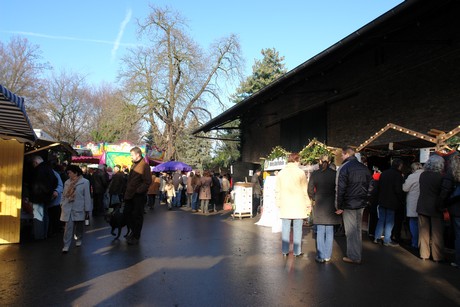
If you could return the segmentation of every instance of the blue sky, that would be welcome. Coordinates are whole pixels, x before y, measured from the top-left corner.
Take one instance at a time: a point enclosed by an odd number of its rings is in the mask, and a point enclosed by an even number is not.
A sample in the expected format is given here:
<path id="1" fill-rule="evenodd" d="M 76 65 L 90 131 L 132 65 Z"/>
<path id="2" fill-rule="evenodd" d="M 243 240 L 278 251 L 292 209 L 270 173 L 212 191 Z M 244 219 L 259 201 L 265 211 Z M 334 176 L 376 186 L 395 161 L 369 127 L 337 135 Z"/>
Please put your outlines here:
<path id="1" fill-rule="evenodd" d="M 58 71 L 62 69 L 86 75 L 89 83 L 114 82 L 120 65 L 119 60 L 129 47 L 137 44 L 136 31 L 136 19 L 143 19 L 149 14 L 149 4 L 172 7 L 188 20 L 191 37 L 205 49 L 214 40 L 233 33 L 239 36 L 246 65 L 245 75 L 251 75 L 254 59 L 261 59 L 260 50 L 275 47 L 284 58 L 289 71 L 402 2 L 393 0 L 237 0 L 228 1 L 190 0 L 161 1 L 133 0 L 81 0 L 77 1 L 27 0 L 20 1 L 0 0 L 3 14 L 0 20 L 0 40 L 6 44 L 13 35 L 25 36 L 31 43 L 39 46 L 44 60 L 48 62 Z"/>

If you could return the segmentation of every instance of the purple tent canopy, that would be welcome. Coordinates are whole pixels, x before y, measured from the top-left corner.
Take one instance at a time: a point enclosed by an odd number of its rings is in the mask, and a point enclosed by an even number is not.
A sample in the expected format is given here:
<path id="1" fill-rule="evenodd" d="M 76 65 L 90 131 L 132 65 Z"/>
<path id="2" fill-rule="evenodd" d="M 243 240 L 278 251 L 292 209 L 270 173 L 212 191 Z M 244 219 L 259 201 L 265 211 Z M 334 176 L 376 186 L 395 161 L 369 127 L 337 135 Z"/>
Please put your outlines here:
<path id="1" fill-rule="evenodd" d="M 153 168 L 153 171 L 158 172 L 176 171 L 178 170 L 186 172 L 192 170 L 192 167 L 182 162 L 178 161 L 167 161 L 169 162 L 165 162 L 158 165 Z"/>

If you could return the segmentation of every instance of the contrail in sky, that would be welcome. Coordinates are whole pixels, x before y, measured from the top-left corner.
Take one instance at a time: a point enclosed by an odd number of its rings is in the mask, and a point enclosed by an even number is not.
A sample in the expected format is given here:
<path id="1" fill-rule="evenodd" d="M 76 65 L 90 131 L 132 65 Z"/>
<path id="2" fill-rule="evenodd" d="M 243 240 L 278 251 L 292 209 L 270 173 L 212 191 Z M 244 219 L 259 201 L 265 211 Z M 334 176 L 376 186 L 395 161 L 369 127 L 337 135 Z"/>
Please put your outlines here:
<path id="1" fill-rule="evenodd" d="M 120 29 L 118 33 L 117 37 L 115 41 L 111 52 L 112 54 L 112 60 L 114 60 L 116 55 L 116 53 L 120 45 L 120 42 L 122 38 L 125 28 L 129 22 L 131 18 L 132 14 L 132 10 L 130 9 L 128 9 L 128 10 L 125 17 L 120 26 Z"/>
<path id="2" fill-rule="evenodd" d="M 18 31 L 0 31 L 0 32 L 7 33 L 29 36 L 45 38 L 59 40 L 79 41 L 84 42 L 90 42 L 102 44 L 108 44 L 113 45 L 114 41 L 101 40 L 93 39 L 80 38 L 76 37 L 64 36 L 58 36 L 39 33 L 32 32 Z M 132 47 L 139 46 L 139 44 L 127 43 L 118 43 L 119 46 L 125 46 Z"/>

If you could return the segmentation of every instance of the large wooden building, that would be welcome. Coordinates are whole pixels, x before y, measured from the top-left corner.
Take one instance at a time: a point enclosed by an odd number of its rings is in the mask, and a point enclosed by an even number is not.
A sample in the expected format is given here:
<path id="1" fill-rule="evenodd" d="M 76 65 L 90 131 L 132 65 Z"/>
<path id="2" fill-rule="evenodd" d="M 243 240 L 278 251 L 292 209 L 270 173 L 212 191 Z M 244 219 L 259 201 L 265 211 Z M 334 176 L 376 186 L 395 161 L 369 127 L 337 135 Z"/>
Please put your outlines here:
<path id="1" fill-rule="evenodd" d="M 424 133 L 431 129 L 449 131 L 460 125 L 460 1 L 454 0 L 407 0 L 294 69 L 260 91 L 216 117 L 193 133 L 205 132 L 225 128 L 228 123 L 237 119 L 241 121 L 241 146 L 242 162 L 260 162 L 260 157 L 266 157 L 273 147 L 279 145 L 290 151 L 300 151 L 313 137 L 333 147 L 358 146 L 380 129 L 391 123 Z M 407 134 L 389 131 L 372 144 L 384 148 L 390 144 L 395 149 L 430 147 L 435 146 L 432 142 L 421 140 Z"/>

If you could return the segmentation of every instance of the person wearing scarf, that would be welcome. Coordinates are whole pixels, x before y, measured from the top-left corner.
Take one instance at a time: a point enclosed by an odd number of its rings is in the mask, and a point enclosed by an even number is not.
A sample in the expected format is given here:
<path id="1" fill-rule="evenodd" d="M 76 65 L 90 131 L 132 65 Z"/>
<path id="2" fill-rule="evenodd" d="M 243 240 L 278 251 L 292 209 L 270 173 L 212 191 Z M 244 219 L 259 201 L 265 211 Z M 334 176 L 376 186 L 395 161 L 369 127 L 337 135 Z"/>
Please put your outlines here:
<path id="1" fill-rule="evenodd" d="M 85 218 L 89 217 L 89 212 L 92 211 L 92 204 L 90 192 L 90 184 L 88 180 L 84 178 L 82 170 L 77 165 L 69 165 L 67 168 L 67 172 L 69 179 L 65 182 L 61 206 L 61 215 L 60 220 L 65 222 L 65 227 L 63 239 L 64 245 L 62 251 L 65 255 L 69 250 L 72 240 L 72 238 L 75 234 L 76 246 L 78 247 L 82 245 L 83 227 Z"/>

